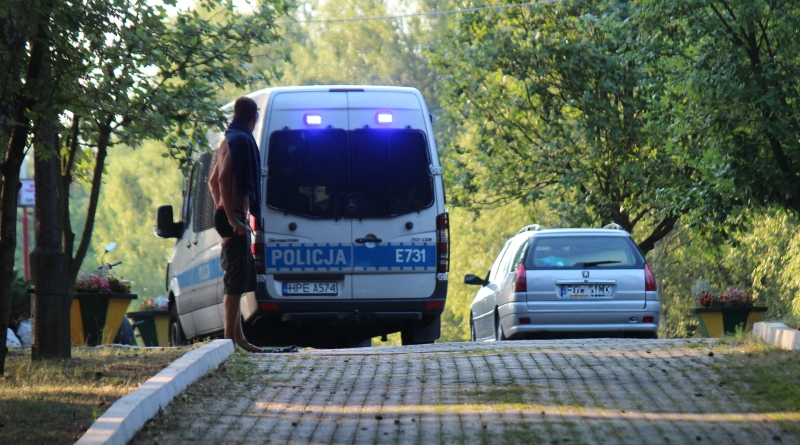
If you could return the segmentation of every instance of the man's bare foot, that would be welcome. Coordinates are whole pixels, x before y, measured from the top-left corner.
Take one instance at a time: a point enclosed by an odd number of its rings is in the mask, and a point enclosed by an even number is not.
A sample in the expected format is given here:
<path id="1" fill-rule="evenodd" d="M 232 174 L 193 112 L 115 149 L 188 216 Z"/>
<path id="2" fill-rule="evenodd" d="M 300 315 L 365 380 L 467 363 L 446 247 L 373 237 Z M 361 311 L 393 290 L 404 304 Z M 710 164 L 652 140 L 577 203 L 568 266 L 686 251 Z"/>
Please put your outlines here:
<path id="1" fill-rule="evenodd" d="M 255 353 L 262 353 L 263 351 L 262 349 L 256 346 L 251 344 L 245 340 L 237 342 L 237 346 L 242 349 L 248 352 Z"/>

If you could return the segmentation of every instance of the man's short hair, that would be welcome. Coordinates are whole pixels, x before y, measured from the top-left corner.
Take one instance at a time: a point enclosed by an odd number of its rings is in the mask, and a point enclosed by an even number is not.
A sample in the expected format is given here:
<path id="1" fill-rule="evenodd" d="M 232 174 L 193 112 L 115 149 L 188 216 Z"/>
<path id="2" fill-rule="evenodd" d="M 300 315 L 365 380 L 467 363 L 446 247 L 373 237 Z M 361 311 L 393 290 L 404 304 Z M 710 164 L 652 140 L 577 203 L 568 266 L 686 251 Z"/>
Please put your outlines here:
<path id="1" fill-rule="evenodd" d="M 258 112 L 257 105 L 255 101 L 249 97 L 245 96 L 241 96 L 235 100 L 234 107 L 234 113 L 233 117 L 248 122 L 252 121 L 257 116 Z"/>

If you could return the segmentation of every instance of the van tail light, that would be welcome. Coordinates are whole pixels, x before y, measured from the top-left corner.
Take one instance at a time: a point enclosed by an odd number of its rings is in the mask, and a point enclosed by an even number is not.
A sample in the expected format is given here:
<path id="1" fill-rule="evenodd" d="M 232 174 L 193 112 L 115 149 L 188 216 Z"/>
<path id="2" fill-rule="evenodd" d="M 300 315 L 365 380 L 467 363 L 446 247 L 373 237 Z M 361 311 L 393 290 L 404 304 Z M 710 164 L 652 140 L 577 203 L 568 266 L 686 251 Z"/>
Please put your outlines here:
<path id="1" fill-rule="evenodd" d="M 526 269 L 523 263 L 517 266 L 513 287 L 514 292 L 527 292 L 527 286 Z"/>
<path id="2" fill-rule="evenodd" d="M 257 225 L 254 216 L 250 215 L 250 225 L 252 237 L 251 251 L 254 257 L 256 268 L 256 273 L 261 274 L 265 273 L 264 249 L 263 238 L 263 231 L 257 229 Z"/>
<path id="3" fill-rule="evenodd" d="M 656 280 L 651 270 L 646 263 L 644 267 L 645 277 L 645 291 L 656 291 L 657 287 Z"/>
<path id="4" fill-rule="evenodd" d="M 450 256 L 449 243 L 449 217 L 447 213 L 444 213 L 437 216 L 436 223 L 437 242 L 436 247 L 436 255 L 437 273 L 445 273 L 449 271 L 449 260 Z"/>

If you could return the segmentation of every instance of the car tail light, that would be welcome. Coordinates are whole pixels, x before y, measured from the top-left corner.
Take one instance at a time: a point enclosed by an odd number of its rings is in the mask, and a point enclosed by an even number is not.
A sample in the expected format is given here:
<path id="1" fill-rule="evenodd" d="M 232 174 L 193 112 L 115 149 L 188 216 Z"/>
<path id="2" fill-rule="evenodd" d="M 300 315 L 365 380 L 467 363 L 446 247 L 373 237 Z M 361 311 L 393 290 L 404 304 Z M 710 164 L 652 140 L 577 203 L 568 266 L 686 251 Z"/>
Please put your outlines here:
<path id="1" fill-rule="evenodd" d="M 531 323 L 531 319 L 528 317 L 523 317 L 519 318 L 519 323 L 522 324 L 529 324 Z"/>
<path id="2" fill-rule="evenodd" d="M 440 301 L 433 301 L 429 302 L 426 302 L 425 307 L 425 309 L 438 309 L 443 307 L 444 302 Z"/>
<path id="3" fill-rule="evenodd" d="M 516 275 L 514 281 L 514 292 L 527 292 L 527 288 L 526 269 L 524 264 L 518 264 L 516 271 Z"/>
<path id="4" fill-rule="evenodd" d="M 644 267 L 645 277 L 645 291 L 656 291 L 657 287 L 656 280 L 651 270 L 646 263 Z"/>
<path id="5" fill-rule="evenodd" d="M 445 273 L 449 271 L 449 258 L 450 254 L 449 249 L 449 217 L 447 213 L 444 213 L 437 216 L 436 222 L 437 234 L 437 252 L 436 256 L 438 273 Z"/>
<path id="6" fill-rule="evenodd" d="M 646 316 L 642 318 L 643 323 L 651 323 L 654 321 L 654 317 L 650 316 Z"/>
<path id="7" fill-rule="evenodd" d="M 278 303 L 265 302 L 261 302 L 260 305 L 261 309 L 264 310 L 277 311 L 279 308 Z"/>
<path id="8" fill-rule="evenodd" d="M 264 251 L 263 236 L 263 232 L 260 230 L 256 230 L 257 228 L 255 217 L 251 215 L 250 218 L 250 227 L 252 231 L 252 240 L 251 249 L 254 259 L 257 273 L 261 274 L 265 273 Z"/>

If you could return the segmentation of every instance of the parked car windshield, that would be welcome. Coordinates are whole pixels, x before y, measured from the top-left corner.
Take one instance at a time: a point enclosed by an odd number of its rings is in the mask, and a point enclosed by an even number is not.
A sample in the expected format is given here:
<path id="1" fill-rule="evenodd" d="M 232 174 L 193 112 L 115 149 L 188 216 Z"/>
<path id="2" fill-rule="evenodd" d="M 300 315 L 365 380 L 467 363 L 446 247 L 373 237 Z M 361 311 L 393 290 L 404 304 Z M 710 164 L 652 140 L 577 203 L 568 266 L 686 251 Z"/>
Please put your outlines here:
<path id="1" fill-rule="evenodd" d="M 550 236 L 534 238 L 526 263 L 526 269 L 587 269 L 591 268 L 614 269 L 644 268 L 644 259 L 631 239 L 626 237 L 585 235 L 579 236 Z"/>
<path id="2" fill-rule="evenodd" d="M 430 162 L 425 134 L 421 131 L 408 129 L 361 129 L 350 131 L 339 129 L 316 130 L 282 130 L 273 132 L 270 137 L 268 155 L 267 204 L 272 209 L 314 218 L 386 218 L 415 212 L 431 206 L 434 200 L 433 179 L 429 171 Z M 356 205 L 346 210 L 345 202 Z"/>

